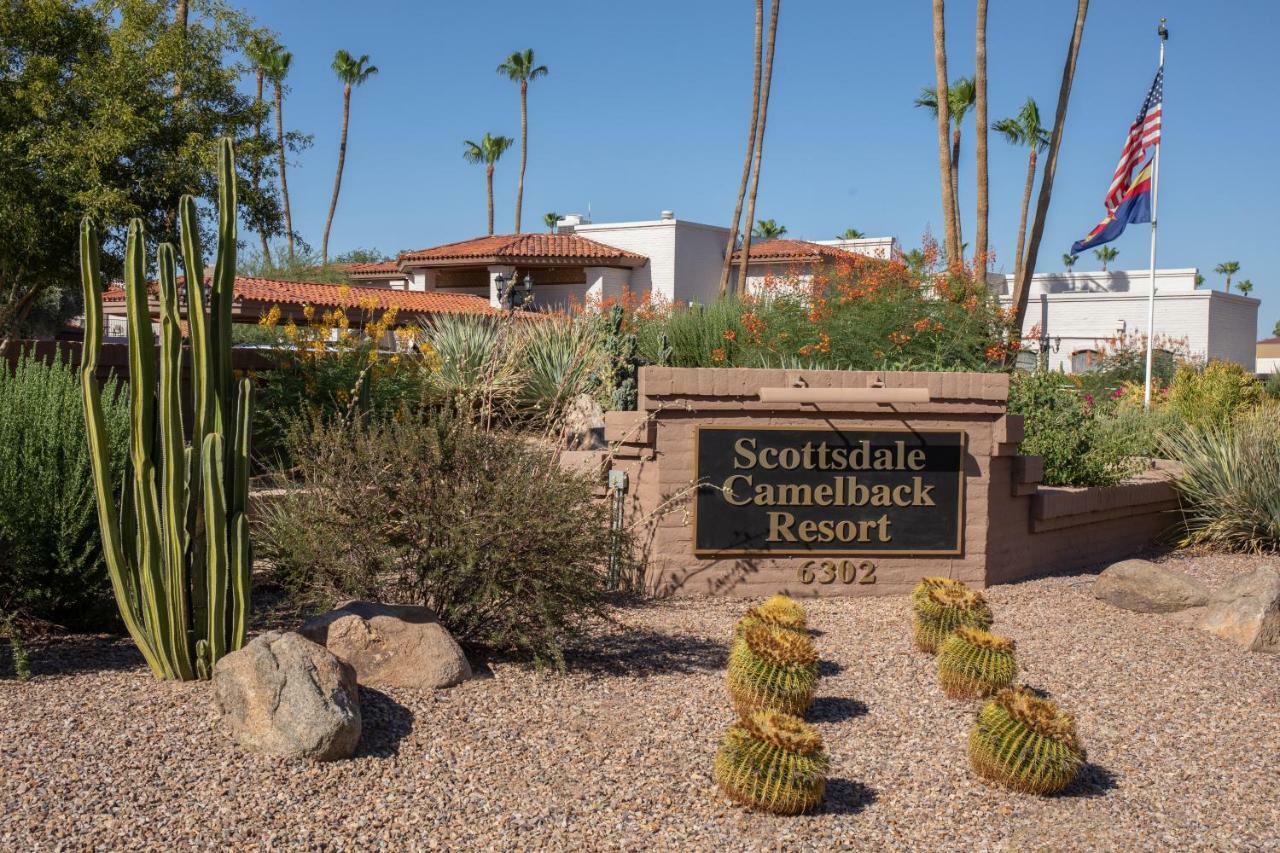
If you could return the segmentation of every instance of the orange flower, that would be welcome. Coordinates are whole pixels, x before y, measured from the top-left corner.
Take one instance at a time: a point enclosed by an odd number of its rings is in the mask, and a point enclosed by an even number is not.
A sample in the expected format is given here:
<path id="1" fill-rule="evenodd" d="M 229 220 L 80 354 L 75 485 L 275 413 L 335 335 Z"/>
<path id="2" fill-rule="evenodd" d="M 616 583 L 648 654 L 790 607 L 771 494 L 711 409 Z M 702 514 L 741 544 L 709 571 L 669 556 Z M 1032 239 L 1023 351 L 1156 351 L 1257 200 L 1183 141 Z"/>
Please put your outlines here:
<path id="1" fill-rule="evenodd" d="M 713 363 L 719 364 L 724 362 L 727 357 L 726 351 L 722 348 L 719 347 L 712 350 L 711 355 Z"/>
<path id="2" fill-rule="evenodd" d="M 724 340 L 732 342 L 736 340 L 736 332 L 732 329 L 726 329 L 723 334 Z"/>

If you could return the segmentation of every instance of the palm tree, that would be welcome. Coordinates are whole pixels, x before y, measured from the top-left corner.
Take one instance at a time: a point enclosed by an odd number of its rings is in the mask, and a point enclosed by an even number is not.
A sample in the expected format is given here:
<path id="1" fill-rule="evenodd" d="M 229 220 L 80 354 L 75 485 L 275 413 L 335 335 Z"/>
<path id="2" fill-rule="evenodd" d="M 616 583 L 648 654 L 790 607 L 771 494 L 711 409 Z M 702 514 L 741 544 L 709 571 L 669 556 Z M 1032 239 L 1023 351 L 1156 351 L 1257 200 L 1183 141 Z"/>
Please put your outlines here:
<path id="1" fill-rule="evenodd" d="M 966 114 L 976 103 L 976 89 L 974 78 L 961 78 L 947 86 L 947 99 L 949 107 L 951 135 L 950 175 L 957 241 L 963 241 L 958 189 L 958 169 L 961 141 L 961 125 Z M 938 111 L 937 89 L 933 87 L 925 87 L 915 102 L 915 106 L 927 109 L 936 116 Z"/>
<path id="2" fill-rule="evenodd" d="M 1002 136 L 1012 145 L 1026 146 L 1030 149 L 1027 174 L 1024 188 L 1019 228 L 1015 250 L 1015 278 L 1020 271 L 1023 264 L 1026 227 L 1032 192 L 1036 174 L 1038 153 L 1049 143 L 1049 132 L 1041 126 L 1037 103 L 1033 98 L 1028 98 L 1016 117 L 1002 119 L 994 123 L 991 129 Z"/>
<path id="3" fill-rule="evenodd" d="M 839 235 L 837 239 L 846 240 L 853 240 L 865 238 L 865 233 L 855 228 L 847 228 L 843 233 Z"/>
<path id="4" fill-rule="evenodd" d="M 479 142 L 464 140 L 464 159 L 471 163 L 485 165 L 488 208 L 488 235 L 494 235 L 494 212 L 493 177 L 495 165 L 505 151 L 515 142 L 512 138 L 504 136 L 496 136 L 486 133 Z"/>
<path id="5" fill-rule="evenodd" d="M 951 130 L 950 95 L 948 90 L 945 30 L 945 0 L 932 0 L 933 31 L 936 86 L 933 90 L 937 125 L 940 179 L 944 220 L 944 244 L 948 264 L 953 265 L 962 263 L 958 225 L 951 151 L 948 138 Z"/>
<path id="6" fill-rule="evenodd" d="M 989 238 L 988 230 L 989 222 L 988 141 L 987 131 L 988 113 L 986 34 L 988 0 L 977 0 L 976 19 L 975 73 L 976 145 L 976 244 L 975 256 L 981 278 L 985 279 L 988 264 Z"/>
<path id="7" fill-rule="evenodd" d="M 748 142 L 734 212 L 727 239 L 719 284 L 719 294 L 722 298 L 727 294 L 729 277 L 732 266 L 732 253 L 737 246 L 742 212 L 749 181 L 751 164 L 755 151 L 759 112 L 759 96 L 762 74 L 763 14 L 763 0 L 755 0 L 754 59 L 754 76 L 751 115 L 749 125 Z"/>
<path id="8" fill-rule="evenodd" d="M 543 221 L 549 232 L 550 233 L 554 233 L 556 225 L 560 218 L 559 214 L 553 211 L 544 214 Z"/>
<path id="9" fill-rule="evenodd" d="M 259 31 L 251 35 L 246 46 L 246 56 L 253 65 L 256 85 L 255 106 L 259 111 L 260 117 L 263 101 L 266 66 L 271 60 L 272 54 L 280 48 L 265 31 Z M 272 266 L 268 238 L 265 231 L 260 231 L 259 236 L 263 259 L 268 268 Z M 256 158 L 252 174 L 252 183 L 255 191 L 259 188 L 261 175 Z M 255 141 L 260 141 L 262 133 L 262 122 L 261 117 L 256 121 L 254 132 Z"/>
<path id="10" fill-rule="evenodd" d="M 755 208 L 760 176 L 768 106 L 770 95 L 779 11 L 781 0 L 772 0 L 769 24 L 765 38 L 766 46 L 760 100 L 758 128 L 756 134 L 756 143 L 752 166 L 752 176 L 745 216 L 747 224 L 754 220 Z M 737 286 L 739 294 L 746 294 L 748 260 L 752 235 L 749 230 L 744 236 Z"/>
<path id="11" fill-rule="evenodd" d="M 1202 285 L 1203 285 L 1205 281 L 1205 277 L 1197 271 L 1194 278 L 1194 287 L 1197 288 Z"/>
<path id="12" fill-rule="evenodd" d="M 497 67 L 497 72 L 506 76 L 512 81 L 520 84 L 521 131 L 520 142 L 521 148 L 520 165 L 515 212 L 515 233 L 521 233 L 522 201 L 527 158 L 527 94 L 529 82 L 550 73 L 545 65 L 535 65 L 534 53 L 532 49 L 514 52 Z"/>
<path id="13" fill-rule="evenodd" d="M 1062 258 L 1063 264 L 1067 271 L 1071 272 L 1075 263 L 1078 259 L 1079 255 L 1067 253 L 1068 254 L 1063 254 Z"/>
<path id="14" fill-rule="evenodd" d="M 1215 268 L 1215 272 L 1225 276 L 1225 292 L 1230 292 L 1231 288 L 1231 277 L 1240 270 L 1240 264 L 1236 261 L 1228 261 L 1218 264 Z"/>
<path id="15" fill-rule="evenodd" d="M 1250 279 L 1244 279 L 1239 282 L 1237 286 L 1238 291 L 1242 294 L 1247 295 L 1251 292 L 1254 286 Z"/>
<path id="16" fill-rule="evenodd" d="M 327 251 L 331 227 L 339 196 L 347 143 L 351 92 L 354 86 L 362 85 L 370 77 L 379 71 L 378 66 L 370 65 L 367 53 L 356 58 L 343 49 L 338 49 L 331 66 L 343 85 L 343 119 L 340 140 L 338 162 L 333 192 L 322 240 L 321 252 L 323 265 L 327 265 L 328 256 Z"/>
<path id="17" fill-rule="evenodd" d="M 1110 246 L 1103 246 L 1093 251 L 1095 255 L 1102 264 L 1102 271 L 1106 272 L 1108 268 L 1108 263 L 1114 260 L 1118 254 L 1118 249 Z"/>
<path id="18" fill-rule="evenodd" d="M 783 225 L 778 224 L 772 219 L 759 220 L 754 227 L 752 232 L 752 236 L 763 240 L 770 240 L 779 238 L 787 233 L 787 228 Z"/>
<path id="19" fill-rule="evenodd" d="M 1061 141 L 1088 8 L 1089 0 L 1078 0 L 1074 24 L 1064 65 L 1053 127 L 1050 137 L 1049 149 L 1022 269 L 1015 284 L 1013 300 L 1014 314 L 1012 329 L 1019 335 L 1026 312 L 1030 281 L 1035 269 L 1038 252 L 1046 222 Z"/>
<path id="20" fill-rule="evenodd" d="M 285 145 L 282 114 L 283 96 L 283 85 L 292 63 L 292 53 L 285 50 L 280 45 L 274 45 L 271 51 L 263 57 L 263 70 L 266 77 L 274 86 L 275 118 L 281 190 L 285 217 L 286 235 L 289 259 L 291 266 L 295 258 L 294 233 L 291 215 L 291 207 L 287 184 Z"/>

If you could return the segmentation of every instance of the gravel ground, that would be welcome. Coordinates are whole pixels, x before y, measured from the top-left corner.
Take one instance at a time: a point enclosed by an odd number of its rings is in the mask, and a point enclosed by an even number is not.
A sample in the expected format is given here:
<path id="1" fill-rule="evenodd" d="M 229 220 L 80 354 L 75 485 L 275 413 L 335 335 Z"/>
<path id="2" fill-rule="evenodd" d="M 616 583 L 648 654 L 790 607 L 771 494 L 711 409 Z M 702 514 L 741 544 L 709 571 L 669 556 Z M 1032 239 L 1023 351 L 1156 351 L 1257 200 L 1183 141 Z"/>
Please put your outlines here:
<path id="1" fill-rule="evenodd" d="M 207 685 L 156 683 L 127 644 L 100 638 L 66 638 L 34 652 L 35 679 L 25 684 L 0 680 L 0 849 L 199 847 L 734 850 L 742 849 L 1091 850 L 1280 849 L 1280 658 L 1244 652 L 1216 638 L 1153 616 L 1118 611 L 1092 599 L 1088 574 L 1050 578 L 989 590 L 999 630 L 1016 638 L 1026 678 L 1076 713 L 1091 765 L 1067 795 L 1044 799 L 1017 795 L 980 783 L 967 770 L 965 739 L 975 706 L 946 700 L 935 686 L 933 661 L 910 648 L 906 597 L 820 601 L 809 605 L 826 675 L 810 717 L 823 732 L 833 763 L 824 810 L 798 819 L 756 815 L 731 805 L 716 791 L 709 772 L 718 737 L 731 720 L 722 680 L 726 638 L 742 602 L 690 599 L 617 610 L 618 623 L 573 656 L 569 675 L 543 674 L 516 663 L 492 663 L 491 674 L 437 695 L 362 690 L 367 735 L 355 760 L 326 765 L 290 765 L 241 752 L 218 729 Z M 1176 555 L 1167 559 L 1215 584 L 1256 564 L 1258 558 Z"/>

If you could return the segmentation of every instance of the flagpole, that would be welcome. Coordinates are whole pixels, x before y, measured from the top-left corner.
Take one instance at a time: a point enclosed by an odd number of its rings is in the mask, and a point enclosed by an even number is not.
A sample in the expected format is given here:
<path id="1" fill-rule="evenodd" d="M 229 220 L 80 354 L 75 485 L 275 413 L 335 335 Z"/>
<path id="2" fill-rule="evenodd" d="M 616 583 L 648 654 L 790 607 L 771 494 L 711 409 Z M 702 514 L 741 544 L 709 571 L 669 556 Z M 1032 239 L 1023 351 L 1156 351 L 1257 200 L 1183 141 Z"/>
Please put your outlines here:
<path id="1" fill-rule="evenodd" d="M 1148 309 L 1147 318 L 1147 337 L 1145 359 L 1144 409 L 1149 409 L 1151 399 L 1154 338 L 1154 321 L 1156 286 L 1156 269 L 1159 169 L 1163 135 L 1163 116 L 1161 114 L 1161 139 L 1156 143 L 1153 161 L 1151 211 L 1151 230 Z M 1163 71 L 1165 49 L 1168 33 L 1165 23 L 1166 19 L 1161 17 L 1158 33 L 1160 40 L 1160 50 L 1159 69 Z M 1161 97 L 1161 113 L 1163 114 L 1163 97 Z"/>

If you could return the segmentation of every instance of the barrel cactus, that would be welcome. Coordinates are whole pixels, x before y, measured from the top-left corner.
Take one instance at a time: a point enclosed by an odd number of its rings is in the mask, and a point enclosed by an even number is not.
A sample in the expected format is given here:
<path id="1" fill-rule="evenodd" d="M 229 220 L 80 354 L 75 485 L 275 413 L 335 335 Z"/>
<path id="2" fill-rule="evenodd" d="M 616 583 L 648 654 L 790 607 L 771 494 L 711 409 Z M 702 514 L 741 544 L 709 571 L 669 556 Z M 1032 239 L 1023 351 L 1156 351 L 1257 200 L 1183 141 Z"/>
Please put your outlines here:
<path id="1" fill-rule="evenodd" d="M 216 660 L 244 643 L 249 607 L 251 552 L 247 515 L 252 387 L 248 379 L 235 383 L 231 363 L 231 314 L 236 266 L 236 211 L 234 153 L 230 139 L 223 139 L 219 151 L 219 236 L 212 279 L 207 295 L 195 200 L 185 195 L 179 204 L 191 361 L 190 444 L 183 424 L 182 343 L 174 246 L 165 243 L 157 251 L 160 340 L 158 360 L 152 327 L 143 224 L 135 218 L 128 227 L 124 272 L 129 343 L 130 457 L 118 508 L 107 458 L 108 442 L 96 372 L 102 348 L 103 314 L 99 235 L 92 219 L 82 223 L 80 246 L 85 313 L 82 382 L 90 456 L 103 549 L 113 591 L 126 628 L 156 677 L 185 680 L 210 677 Z"/>
<path id="2" fill-rule="evenodd" d="M 1085 763 L 1086 754 L 1079 741 L 1074 718 L 1049 700 L 1041 698 L 1027 687 L 1003 689 L 981 707 L 969 739 L 969 754 L 973 769 L 981 776 L 1018 791 L 1037 794 L 1049 794 L 1061 791 L 1073 781 Z"/>
<path id="3" fill-rule="evenodd" d="M 948 586 L 930 588 L 916 603 L 914 634 L 915 643 L 920 650 L 934 654 L 945 638 L 958 627 L 964 625 L 985 629 L 991 627 L 992 615 L 984 597 L 979 593 L 962 586 Z"/>
<path id="4" fill-rule="evenodd" d="M 734 708 L 744 718 L 757 711 L 771 710 L 802 716 L 811 704 L 818 677 L 818 654 L 810 637 L 784 628 L 768 625 L 758 625 L 745 630 L 731 650 L 727 678 L 727 685 Z"/>
<path id="5" fill-rule="evenodd" d="M 798 814 L 816 807 L 822 800 L 829 766 L 820 732 L 797 717 L 772 711 L 761 711 L 736 722 L 726 733 L 716 758 L 714 772 L 717 783 L 732 800 L 748 807 L 777 814 Z"/>
<path id="6" fill-rule="evenodd" d="M 924 576 L 912 590 L 911 599 L 913 609 L 918 613 L 931 590 L 944 588 L 967 589 L 966 585 L 961 581 L 947 577 L 935 576 Z"/>
<path id="7" fill-rule="evenodd" d="M 806 616 L 803 606 L 789 597 L 780 594 L 772 596 L 759 605 L 748 610 L 735 626 L 734 637 L 740 637 L 748 628 L 761 625 L 771 625 L 807 635 Z"/>
<path id="8" fill-rule="evenodd" d="M 1015 645 L 1012 640 L 969 626 L 959 626 L 944 640 L 938 652 L 938 669 L 940 685 L 947 696 L 954 699 L 968 699 L 988 696 L 1012 684 L 1017 672 Z"/>

